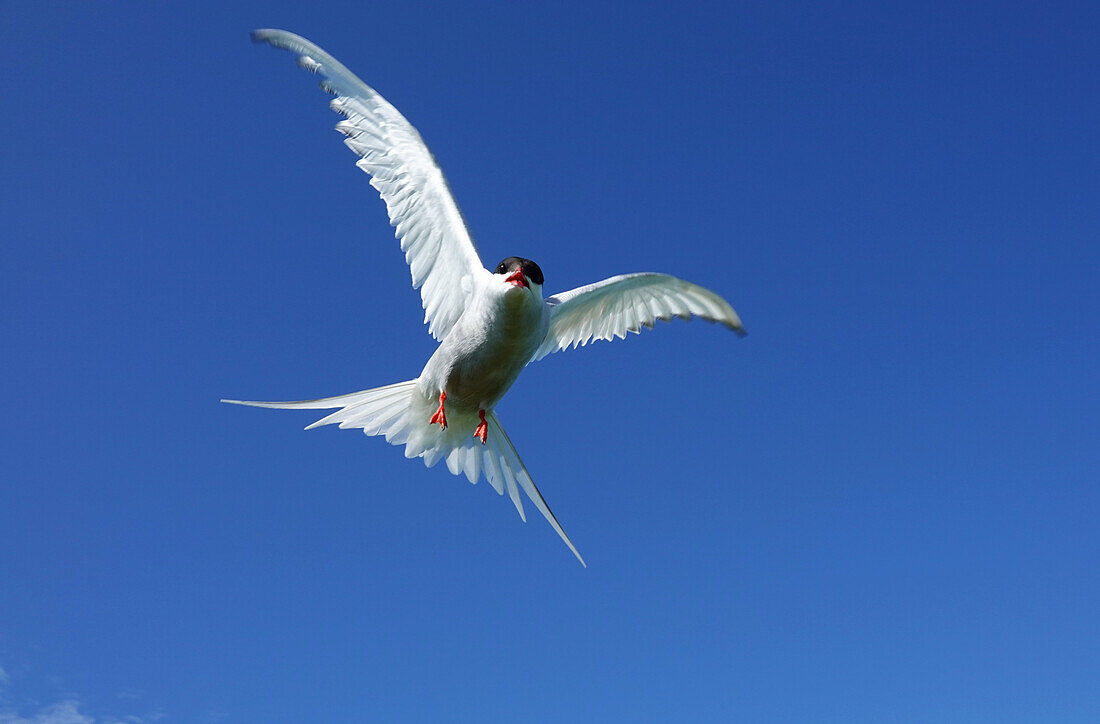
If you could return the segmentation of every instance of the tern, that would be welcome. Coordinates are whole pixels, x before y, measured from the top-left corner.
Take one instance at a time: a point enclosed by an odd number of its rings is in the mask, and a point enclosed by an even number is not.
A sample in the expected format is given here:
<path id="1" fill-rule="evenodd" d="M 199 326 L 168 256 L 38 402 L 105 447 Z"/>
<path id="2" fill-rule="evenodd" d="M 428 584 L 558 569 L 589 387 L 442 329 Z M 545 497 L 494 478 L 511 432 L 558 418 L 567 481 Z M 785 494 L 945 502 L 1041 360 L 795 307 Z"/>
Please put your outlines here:
<path id="1" fill-rule="evenodd" d="M 344 118 L 336 125 L 384 201 L 411 272 L 413 289 L 420 289 L 428 331 L 440 343 L 416 379 L 325 399 L 290 402 L 222 400 L 229 403 L 280 409 L 338 409 L 305 429 L 331 424 L 363 430 L 368 436 L 383 436 L 389 444 L 404 445 L 406 458 L 421 458 L 429 468 L 444 459 L 450 472 L 476 483 L 483 475 L 499 495 L 506 491 L 525 522 L 521 488 L 581 563 L 586 563 L 546 503 L 502 426 L 494 408 L 528 364 L 553 352 L 636 333 L 662 319 L 699 317 L 744 334 L 740 317 L 722 297 L 698 285 L 665 274 L 635 273 L 622 275 L 543 298 L 544 273 L 534 261 L 516 256 L 503 259 L 492 272 L 485 268 L 443 173 L 418 132 L 394 107 L 329 54 L 306 39 L 286 31 L 265 29 L 252 32 L 252 39 L 297 54 L 299 66 L 321 77 L 321 87 L 335 97 L 329 106 Z"/>

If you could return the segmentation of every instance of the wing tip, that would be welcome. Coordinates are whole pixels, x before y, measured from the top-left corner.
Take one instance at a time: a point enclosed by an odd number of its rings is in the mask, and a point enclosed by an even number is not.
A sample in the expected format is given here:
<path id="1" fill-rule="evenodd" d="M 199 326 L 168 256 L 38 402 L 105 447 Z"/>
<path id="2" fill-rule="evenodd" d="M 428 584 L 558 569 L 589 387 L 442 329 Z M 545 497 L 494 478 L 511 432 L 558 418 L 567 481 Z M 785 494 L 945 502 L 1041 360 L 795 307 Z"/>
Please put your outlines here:
<path id="1" fill-rule="evenodd" d="M 271 38 L 276 34 L 283 31 L 267 28 L 251 30 L 249 34 L 250 40 L 254 43 L 270 43 Z"/>
<path id="2" fill-rule="evenodd" d="M 736 311 L 723 299 L 720 298 L 726 308 L 723 314 L 713 319 L 712 321 L 718 321 L 724 326 L 733 331 L 741 338 L 745 337 L 748 333 L 744 326 L 740 317 Z"/>

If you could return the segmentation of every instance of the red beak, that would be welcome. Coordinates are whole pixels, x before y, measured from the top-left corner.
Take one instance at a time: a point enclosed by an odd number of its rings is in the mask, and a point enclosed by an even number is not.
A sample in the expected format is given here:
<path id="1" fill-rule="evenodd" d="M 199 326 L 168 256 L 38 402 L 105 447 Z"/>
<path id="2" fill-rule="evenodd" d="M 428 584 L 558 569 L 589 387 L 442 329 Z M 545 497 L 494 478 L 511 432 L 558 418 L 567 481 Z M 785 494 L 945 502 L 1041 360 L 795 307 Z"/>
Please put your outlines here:
<path id="1" fill-rule="evenodd" d="M 516 270 L 515 272 L 506 278 L 506 282 L 522 287 L 529 287 L 528 281 L 521 270 Z"/>

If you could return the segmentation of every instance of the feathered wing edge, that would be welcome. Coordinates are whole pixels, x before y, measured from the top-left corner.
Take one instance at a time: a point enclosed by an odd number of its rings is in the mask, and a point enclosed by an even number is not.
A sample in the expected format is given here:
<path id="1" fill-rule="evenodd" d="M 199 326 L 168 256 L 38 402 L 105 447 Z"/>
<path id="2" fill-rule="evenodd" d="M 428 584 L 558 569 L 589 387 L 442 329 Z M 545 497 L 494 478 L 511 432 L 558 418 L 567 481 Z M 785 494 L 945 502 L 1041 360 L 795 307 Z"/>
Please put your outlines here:
<path id="1" fill-rule="evenodd" d="M 259 29 L 251 33 L 252 40 L 296 53 L 300 67 L 322 77 L 321 87 L 336 96 L 329 106 L 345 118 L 335 128 L 346 136 L 345 144 L 361 158 L 356 165 L 371 176 L 371 184 L 380 193 L 410 269 L 413 287 L 420 289 L 428 331 L 440 342 L 461 315 L 468 300 L 469 285 L 462 284 L 463 278 L 487 275 L 470 232 L 441 169 L 419 133 L 398 110 L 331 55 L 305 38 L 283 30 Z"/>
<path id="2" fill-rule="evenodd" d="M 404 445 L 406 458 L 422 458 L 429 468 L 443 459 L 452 475 L 464 475 L 472 483 L 477 483 L 483 474 L 496 492 L 503 495 L 506 490 L 522 520 L 526 521 L 520 490 L 524 492 L 581 563 L 586 566 L 585 561 L 549 508 L 494 412 L 487 412 L 488 435 L 485 446 L 470 435 L 478 418 L 448 409 L 449 426 L 445 431 L 427 423 L 435 403 L 421 395 L 416 379 L 386 386 L 335 397 L 293 402 L 256 402 L 225 399 L 226 403 L 278 409 L 339 409 L 305 428 L 310 429 L 336 423 L 341 429 L 360 428 L 368 435 L 382 436 L 391 444 Z"/>
<path id="3" fill-rule="evenodd" d="M 746 334 L 740 318 L 730 304 L 719 295 L 703 287 L 669 275 L 653 273 L 635 273 L 616 276 L 551 296 L 545 301 L 551 309 L 550 327 L 544 341 L 532 359 L 537 360 L 553 352 L 585 345 L 594 340 L 622 339 L 629 333 L 639 333 L 642 327 L 652 328 L 657 320 L 669 321 L 674 317 L 686 319 L 696 316 L 707 321 L 720 323 L 742 336 Z"/>

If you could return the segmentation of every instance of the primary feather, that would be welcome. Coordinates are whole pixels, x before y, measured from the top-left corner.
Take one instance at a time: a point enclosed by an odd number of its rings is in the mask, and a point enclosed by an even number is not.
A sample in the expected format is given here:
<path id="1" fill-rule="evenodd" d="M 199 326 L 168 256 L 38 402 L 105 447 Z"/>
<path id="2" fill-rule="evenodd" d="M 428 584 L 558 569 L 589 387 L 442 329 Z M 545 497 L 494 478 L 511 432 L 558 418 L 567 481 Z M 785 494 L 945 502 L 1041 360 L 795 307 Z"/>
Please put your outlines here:
<path id="1" fill-rule="evenodd" d="M 739 316 L 722 297 L 700 286 L 665 274 L 636 273 L 617 276 L 552 296 L 545 301 L 551 308 L 550 328 L 534 359 L 568 348 L 586 345 L 589 341 L 625 338 L 627 333 L 639 333 L 642 327 L 652 328 L 656 320 L 668 321 L 674 316 L 687 319 L 694 315 L 711 322 L 719 322 L 742 335 L 745 333 Z"/>
<path id="2" fill-rule="evenodd" d="M 371 183 L 380 193 L 411 272 L 413 287 L 420 289 L 429 331 L 438 341 L 444 339 L 466 307 L 469 284 L 463 284 L 463 277 L 487 273 L 441 169 L 418 132 L 390 103 L 325 51 L 302 37 L 282 30 L 263 29 L 252 32 L 252 39 L 299 54 L 299 66 L 323 77 L 322 87 L 336 96 L 329 106 L 344 117 L 335 127 L 346 136 L 345 144 L 361 157 L 356 165 L 371 176 Z"/>

